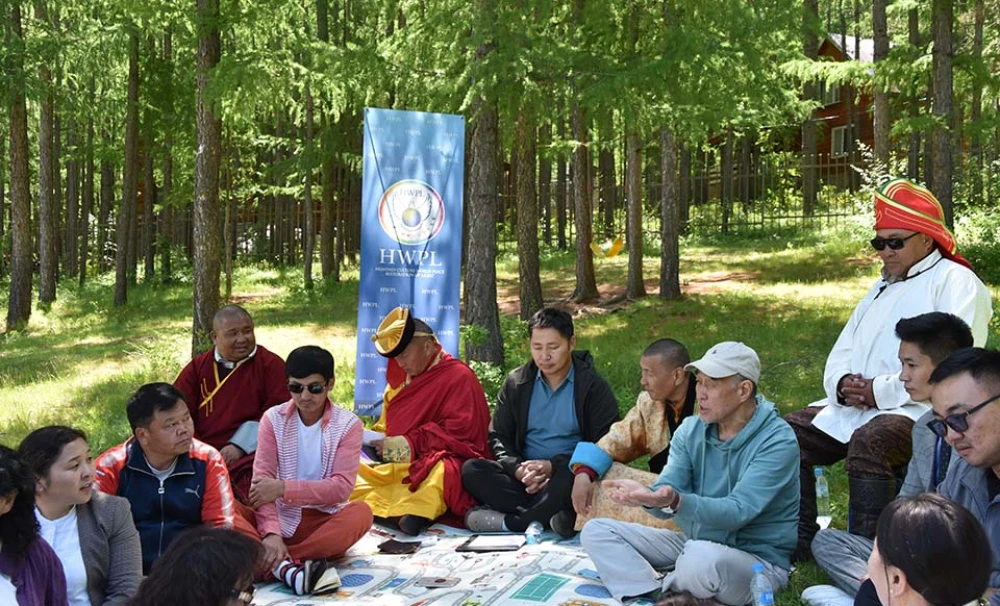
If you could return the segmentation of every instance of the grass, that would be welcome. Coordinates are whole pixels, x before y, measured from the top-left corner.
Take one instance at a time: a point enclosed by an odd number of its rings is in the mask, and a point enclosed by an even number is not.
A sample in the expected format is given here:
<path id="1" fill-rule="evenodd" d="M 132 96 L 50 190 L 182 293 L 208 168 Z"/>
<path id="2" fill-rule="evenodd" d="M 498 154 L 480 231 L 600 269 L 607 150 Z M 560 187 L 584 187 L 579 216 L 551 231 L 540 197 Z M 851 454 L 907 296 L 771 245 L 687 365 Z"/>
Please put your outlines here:
<path id="1" fill-rule="evenodd" d="M 601 373 L 611 382 L 623 412 L 633 404 L 639 391 L 638 357 L 648 342 L 667 335 L 682 340 L 696 357 L 721 340 L 742 340 L 756 349 L 762 361 L 761 391 L 786 413 L 822 397 L 821 379 L 826 356 L 856 302 L 862 297 L 879 270 L 874 258 L 864 247 L 866 234 L 847 228 L 836 231 L 788 232 L 752 238 L 686 239 L 682 246 L 682 280 L 685 296 L 681 301 L 663 301 L 654 295 L 626 305 L 606 301 L 624 288 L 627 256 L 596 261 L 597 280 L 606 303 L 576 307 L 578 348 L 591 350 Z M 129 435 L 123 408 L 129 393 L 146 381 L 172 381 L 190 355 L 191 279 L 170 285 L 140 284 L 131 289 L 127 307 L 112 308 L 113 275 L 101 275 L 81 290 L 63 281 L 57 301 L 47 310 L 36 308 L 26 331 L 0 335 L 0 442 L 13 446 L 33 427 L 54 422 L 74 424 L 89 432 L 95 452 L 109 447 Z M 244 265 L 234 270 L 234 300 L 246 306 L 256 318 L 258 342 L 282 356 L 301 344 L 318 344 L 333 351 L 337 366 L 336 400 L 349 403 L 353 395 L 357 278 L 356 268 L 341 284 L 319 284 L 314 291 L 302 290 L 299 270 Z M 508 254 L 498 259 L 498 280 L 507 362 L 505 369 L 478 368 L 488 392 L 494 394 L 504 373 L 528 358 L 524 323 L 517 319 L 517 258 Z M 547 302 L 563 303 L 575 286 L 572 251 L 544 250 L 542 262 L 543 286 Z M 813 565 L 796 570 L 790 588 L 777 596 L 779 606 L 798 606 L 800 590 L 825 578 Z M 846 516 L 846 478 L 839 464 L 829 473 L 834 503 L 834 525 L 843 527 Z M 660 263 L 653 252 L 643 260 L 647 292 L 655 292 Z M 997 344 L 1000 322 L 991 323 L 990 343 Z M 6 297 L 6 284 L 0 284 L 0 296 Z"/>

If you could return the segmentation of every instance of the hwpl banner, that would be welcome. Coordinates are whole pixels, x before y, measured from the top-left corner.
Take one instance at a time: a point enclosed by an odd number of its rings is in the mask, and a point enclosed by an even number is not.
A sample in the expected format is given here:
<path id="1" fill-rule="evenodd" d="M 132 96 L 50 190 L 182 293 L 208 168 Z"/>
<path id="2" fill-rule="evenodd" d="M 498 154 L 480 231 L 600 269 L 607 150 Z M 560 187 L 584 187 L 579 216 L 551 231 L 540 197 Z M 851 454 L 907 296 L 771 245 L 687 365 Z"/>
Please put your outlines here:
<path id="1" fill-rule="evenodd" d="M 445 351 L 457 357 L 459 338 L 459 309 L 463 207 L 465 123 L 463 116 L 365 107 L 361 234 L 361 268 L 359 293 L 355 395 L 355 409 L 358 414 L 377 414 L 384 389 L 387 360 L 378 354 L 371 339 L 383 318 L 394 308 L 400 305 L 410 307 L 414 316 L 426 322 L 435 332 Z"/>

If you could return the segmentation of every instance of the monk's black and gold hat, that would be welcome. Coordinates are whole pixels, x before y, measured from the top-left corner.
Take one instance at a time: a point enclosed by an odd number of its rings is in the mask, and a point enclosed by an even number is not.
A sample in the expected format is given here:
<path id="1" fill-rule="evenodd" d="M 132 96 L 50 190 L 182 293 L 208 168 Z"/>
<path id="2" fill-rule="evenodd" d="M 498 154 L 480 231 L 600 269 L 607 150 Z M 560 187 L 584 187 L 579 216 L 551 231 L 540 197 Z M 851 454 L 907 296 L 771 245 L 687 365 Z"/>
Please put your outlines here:
<path id="1" fill-rule="evenodd" d="M 377 352 L 387 358 L 396 357 L 404 351 L 414 337 L 433 337 L 434 335 L 430 328 L 423 322 L 412 317 L 410 309 L 401 307 L 396 307 L 385 317 L 372 337 Z"/>
<path id="2" fill-rule="evenodd" d="M 397 307 L 387 314 L 372 337 L 377 352 L 387 358 L 392 358 L 400 354 L 405 349 L 412 339 L 415 331 L 415 324 L 408 308 Z"/>

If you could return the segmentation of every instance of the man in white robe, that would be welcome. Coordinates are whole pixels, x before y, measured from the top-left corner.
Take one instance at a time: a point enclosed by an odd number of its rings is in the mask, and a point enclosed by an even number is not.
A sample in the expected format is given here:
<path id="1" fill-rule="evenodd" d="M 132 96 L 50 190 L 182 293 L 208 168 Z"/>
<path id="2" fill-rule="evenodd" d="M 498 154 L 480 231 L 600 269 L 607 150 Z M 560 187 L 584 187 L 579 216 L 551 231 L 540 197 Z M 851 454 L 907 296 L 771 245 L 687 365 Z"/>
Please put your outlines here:
<path id="1" fill-rule="evenodd" d="M 883 263 L 882 275 L 854 310 L 828 357 L 824 374 L 825 398 L 784 417 L 796 432 L 801 454 L 799 543 L 795 559 L 808 559 L 810 542 L 818 529 L 813 466 L 831 465 L 846 458 L 850 495 L 848 526 L 850 532 L 872 538 L 880 512 L 897 492 L 896 471 L 906 465 L 911 455 L 911 433 L 913 424 L 928 408 L 911 400 L 899 379 L 900 365 L 895 325 L 900 320 L 933 311 L 950 312 L 970 325 L 976 345 L 985 345 L 992 308 L 989 291 L 960 254 L 951 233 L 945 228 L 941 206 L 929 191 L 904 179 L 895 179 L 875 193 L 876 236 L 871 242 Z"/>

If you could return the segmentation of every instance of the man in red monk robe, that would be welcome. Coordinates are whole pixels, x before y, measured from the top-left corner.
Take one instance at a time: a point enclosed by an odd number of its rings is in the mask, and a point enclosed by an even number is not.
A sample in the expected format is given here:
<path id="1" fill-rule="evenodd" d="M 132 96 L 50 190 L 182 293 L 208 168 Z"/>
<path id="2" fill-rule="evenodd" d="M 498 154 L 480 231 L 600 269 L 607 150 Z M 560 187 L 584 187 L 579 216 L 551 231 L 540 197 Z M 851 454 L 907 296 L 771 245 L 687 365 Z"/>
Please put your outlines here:
<path id="1" fill-rule="evenodd" d="M 263 413 L 271 407 L 288 401 L 290 396 L 286 386 L 284 361 L 277 355 L 256 344 L 253 320 L 246 310 L 236 305 L 228 305 L 219 309 L 213 319 L 212 339 L 214 348 L 195 357 L 181 372 L 173 384 L 183 393 L 194 423 L 195 437 L 220 451 L 229 470 L 234 494 L 239 500 L 246 502 L 252 476 L 254 454 L 256 450 L 259 421 Z"/>
<path id="2" fill-rule="evenodd" d="M 461 467 L 465 460 L 490 456 L 487 439 L 490 414 L 482 385 L 469 367 L 444 351 L 431 330 L 425 323 L 412 317 L 409 309 L 395 308 L 382 322 L 374 338 L 377 352 L 389 359 L 382 413 L 374 432 L 366 432 L 366 443 L 373 446 L 384 462 L 361 466 L 351 500 L 363 499 L 372 509 L 375 516 L 394 522 L 407 534 L 417 534 L 448 511 L 460 518 L 476 504 L 462 486 Z"/>

